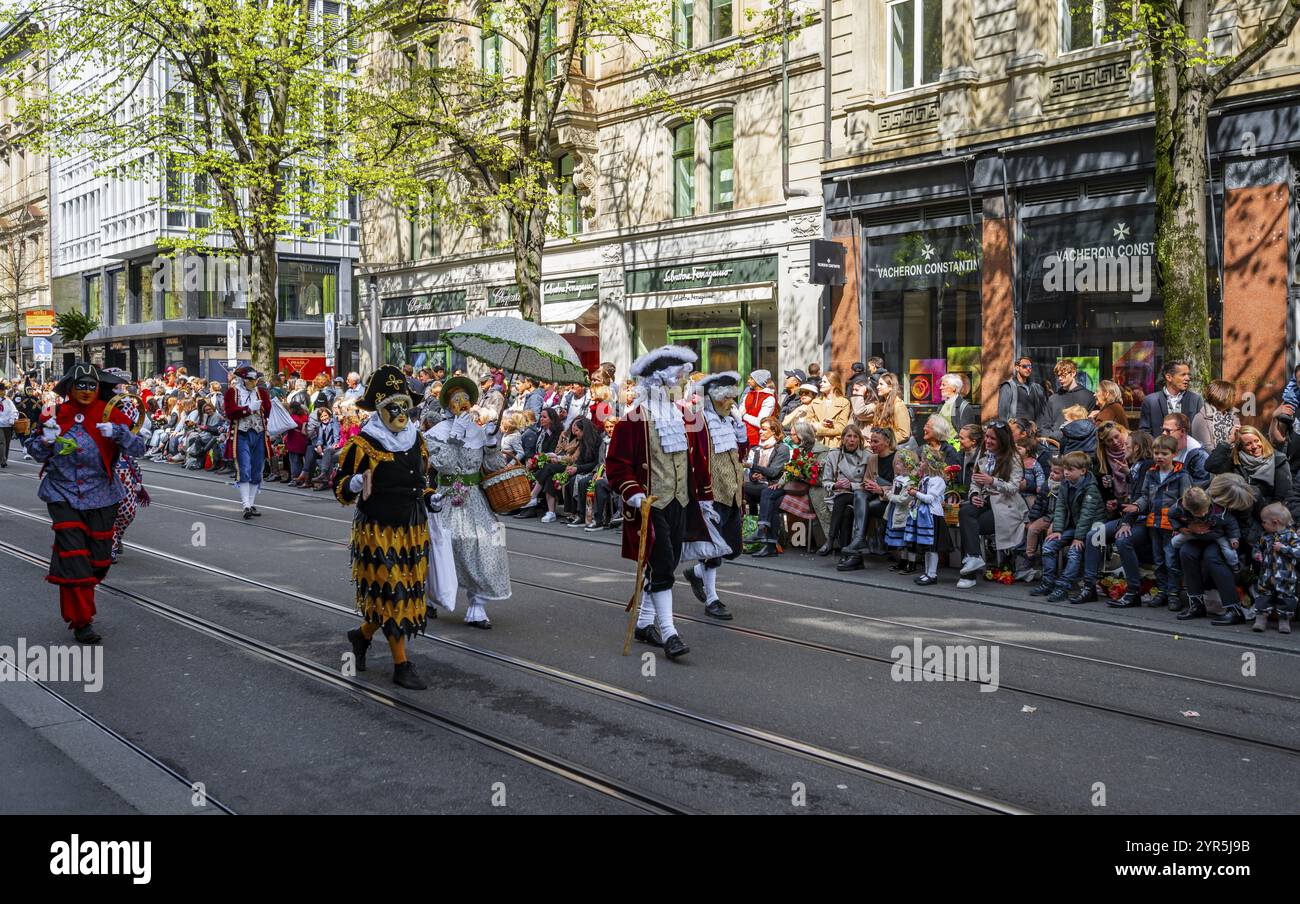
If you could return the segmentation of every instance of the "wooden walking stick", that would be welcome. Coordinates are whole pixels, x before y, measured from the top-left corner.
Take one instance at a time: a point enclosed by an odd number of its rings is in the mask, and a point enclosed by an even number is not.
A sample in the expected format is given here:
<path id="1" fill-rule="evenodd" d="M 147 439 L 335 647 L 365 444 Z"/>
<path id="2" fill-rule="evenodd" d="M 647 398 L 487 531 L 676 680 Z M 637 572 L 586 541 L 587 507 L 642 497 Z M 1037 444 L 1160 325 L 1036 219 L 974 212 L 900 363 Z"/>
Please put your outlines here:
<path id="1" fill-rule="evenodd" d="M 646 560 L 646 549 L 650 523 L 650 515 L 652 506 L 658 496 L 647 496 L 640 505 L 641 521 L 636 578 L 632 596 L 624 610 L 630 612 L 622 655 L 628 655 L 636 621 L 638 617 L 643 590 L 642 585 Z"/>

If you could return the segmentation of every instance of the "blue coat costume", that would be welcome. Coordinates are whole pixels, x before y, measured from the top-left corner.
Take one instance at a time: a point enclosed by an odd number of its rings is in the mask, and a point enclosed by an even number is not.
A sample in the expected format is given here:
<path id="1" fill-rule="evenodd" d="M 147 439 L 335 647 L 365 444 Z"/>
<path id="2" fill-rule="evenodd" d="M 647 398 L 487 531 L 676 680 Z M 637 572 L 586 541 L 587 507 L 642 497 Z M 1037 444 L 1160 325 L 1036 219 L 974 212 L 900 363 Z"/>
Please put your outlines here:
<path id="1" fill-rule="evenodd" d="M 132 419 L 104 402 L 112 384 L 91 365 L 78 364 L 67 374 L 56 389 L 65 394 L 75 378 L 92 375 L 100 380 L 100 397 L 86 406 L 70 400 L 59 405 L 52 418 L 55 424 L 33 425 L 23 444 L 33 459 L 43 465 L 38 495 L 47 505 L 56 537 L 47 580 L 58 586 L 63 617 L 75 631 L 88 628 L 95 614 L 94 587 L 105 577 L 110 567 L 114 520 L 126 491 L 115 471 L 118 454 L 142 455 L 146 448 L 146 437 L 131 432 Z M 111 436 L 101 435 L 99 424 L 112 423 Z"/>

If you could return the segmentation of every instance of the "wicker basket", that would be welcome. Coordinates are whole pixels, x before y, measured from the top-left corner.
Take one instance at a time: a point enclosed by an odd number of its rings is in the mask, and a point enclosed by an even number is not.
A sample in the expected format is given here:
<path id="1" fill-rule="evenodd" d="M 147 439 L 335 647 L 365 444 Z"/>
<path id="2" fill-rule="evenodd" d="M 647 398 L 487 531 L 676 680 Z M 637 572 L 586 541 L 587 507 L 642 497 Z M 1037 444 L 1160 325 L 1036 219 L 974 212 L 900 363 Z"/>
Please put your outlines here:
<path id="1" fill-rule="evenodd" d="M 946 524 L 950 526 L 958 526 L 959 522 L 959 504 L 944 502 L 944 519 Z"/>
<path id="2" fill-rule="evenodd" d="M 484 473 L 480 486 L 485 493 L 489 504 L 493 511 L 499 514 L 507 513 L 520 509 L 531 497 L 531 483 L 522 465 L 518 464 L 511 464 L 499 470 Z"/>
<path id="3" fill-rule="evenodd" d="M 29 419 L 23 416 L 19 416 L 13 425 L 15 433 L 20 436 L 26 436 L 30 429 L 30 423 Z"/>

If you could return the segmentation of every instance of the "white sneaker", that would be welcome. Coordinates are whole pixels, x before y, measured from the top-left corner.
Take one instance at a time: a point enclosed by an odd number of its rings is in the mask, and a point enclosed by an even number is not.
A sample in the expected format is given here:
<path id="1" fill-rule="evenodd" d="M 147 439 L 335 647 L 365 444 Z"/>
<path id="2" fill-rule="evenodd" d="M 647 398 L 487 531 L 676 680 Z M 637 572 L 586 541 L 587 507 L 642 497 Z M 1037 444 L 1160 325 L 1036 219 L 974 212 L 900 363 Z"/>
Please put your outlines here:
<path id="1" fill-rule="evenodd" d="M 541 523 L 552 523 L 556 521 L 558 516 L 553 512 L 548 512 L 540 518 Z"/>
<path id="2" fill-rule="evenodd" d="M 975 574 L 986 567 L 985 561 L 982 557 L 976 556 L 968 556 L 963 559 L 963 563 L 960 570 L 960 574 L 964 577 L 970 575 Z"/>
<path id="3" fill-rule="evenodd" d="M 956 584 L 957 589 L 970 589 L 976 586 L 977 580 L 973 577 L 962 577 Z"/>

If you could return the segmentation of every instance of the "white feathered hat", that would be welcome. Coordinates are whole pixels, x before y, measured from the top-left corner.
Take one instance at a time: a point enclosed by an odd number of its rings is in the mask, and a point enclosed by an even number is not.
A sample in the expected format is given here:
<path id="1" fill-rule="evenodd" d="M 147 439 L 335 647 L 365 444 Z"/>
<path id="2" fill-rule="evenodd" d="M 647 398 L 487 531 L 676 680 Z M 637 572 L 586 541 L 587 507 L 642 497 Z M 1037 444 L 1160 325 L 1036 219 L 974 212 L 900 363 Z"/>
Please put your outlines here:
<path id="1" fill-rule="evenodd" d="M 697 391 L 702 394 L 706 394 L 715 401 L 727 398 L 738 398 L 741 389 L 739 373 L 731 371 L 714 374 L 706 375 L 695 384 Z"/>
<path id="2" fill-rule="evenodd" d="M 629 371 L 632 377 L 637 378 L 644 377 L 669 368 L 696 364 L 698 357 L 695 352 L 686 347 L 670 345 L 666 345 L 646 353 L 633 362 Z"/>

